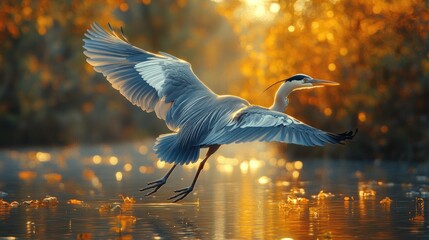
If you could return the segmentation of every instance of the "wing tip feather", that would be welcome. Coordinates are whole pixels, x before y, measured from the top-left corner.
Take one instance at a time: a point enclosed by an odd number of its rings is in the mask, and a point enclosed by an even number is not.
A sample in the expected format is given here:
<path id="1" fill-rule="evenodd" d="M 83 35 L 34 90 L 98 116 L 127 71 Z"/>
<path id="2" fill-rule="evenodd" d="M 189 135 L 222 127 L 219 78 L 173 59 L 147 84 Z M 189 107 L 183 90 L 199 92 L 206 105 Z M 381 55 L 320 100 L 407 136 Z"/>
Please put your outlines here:
<path id="1" fill-rule="evenodd" d="M 352 130 L 338 134 L 331 135 L 331 137 L 334 137 L 337 141 L 337 143 L 343 144 L 343 145 L 354 138 L 358 132 L 358 128 L 357 127 L 354 131 Z"/>

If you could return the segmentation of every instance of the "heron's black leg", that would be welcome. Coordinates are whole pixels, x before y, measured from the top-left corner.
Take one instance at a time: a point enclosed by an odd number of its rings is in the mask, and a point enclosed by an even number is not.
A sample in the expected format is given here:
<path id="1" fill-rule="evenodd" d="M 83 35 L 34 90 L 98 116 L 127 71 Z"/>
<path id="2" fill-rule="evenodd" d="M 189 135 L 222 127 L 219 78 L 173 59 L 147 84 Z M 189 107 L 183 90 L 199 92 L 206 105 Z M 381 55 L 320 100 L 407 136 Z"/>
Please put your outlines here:
<path id="1" fill-rule="evenodd" d="M 179 194 L 177 194 L 169 198 L 169 200 L 176 199 L 172 202 L 177 202 L 181 200 L 186 197 L 189 193 L 193 191 L 195 185 L 200 173 L 204 167 L 205 164 L 209 157 L 213 154 L 219 149 L 220 145 L 212 145 L 214 146 L 210 146 L 205 158 L 202 161 L 199 166 L 196 174 L 191 185 L 189 187 L 173 191 Z"/>
<path id="2" fill-rule="evenodd" d="M 139 190 L 139 191 L 143 191 L 148 190 L 153 188 L 153 190 L 145 195 L 148 196 L 156 192 L 159 188 L 165 184 L 169 176 L 177 165 L 178 164 L 174 164 L 172 168 L 168 171 L 166 175 L 160 179 L 152 182 L 150 182 L 146 185 L 150 185 L 148 186 Z"/>

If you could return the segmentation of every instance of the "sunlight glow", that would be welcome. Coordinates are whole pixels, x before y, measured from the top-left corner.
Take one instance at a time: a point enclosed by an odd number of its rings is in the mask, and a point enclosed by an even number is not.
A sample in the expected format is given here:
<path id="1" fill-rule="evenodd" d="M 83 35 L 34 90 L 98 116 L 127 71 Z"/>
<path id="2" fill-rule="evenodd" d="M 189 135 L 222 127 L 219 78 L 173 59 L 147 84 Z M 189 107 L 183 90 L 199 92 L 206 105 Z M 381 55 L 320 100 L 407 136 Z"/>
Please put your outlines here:
<path id="1" fill-rule="evenodd" d="M 280 10 L 280 4 L 266 0 L 261 1 L 259 0 L 243 0 L 242 3 L 243 3 L 240 9 L 238 9 L 238 14 L 250 21 L 269 21 L 273 20 L 275 16 Z"/>

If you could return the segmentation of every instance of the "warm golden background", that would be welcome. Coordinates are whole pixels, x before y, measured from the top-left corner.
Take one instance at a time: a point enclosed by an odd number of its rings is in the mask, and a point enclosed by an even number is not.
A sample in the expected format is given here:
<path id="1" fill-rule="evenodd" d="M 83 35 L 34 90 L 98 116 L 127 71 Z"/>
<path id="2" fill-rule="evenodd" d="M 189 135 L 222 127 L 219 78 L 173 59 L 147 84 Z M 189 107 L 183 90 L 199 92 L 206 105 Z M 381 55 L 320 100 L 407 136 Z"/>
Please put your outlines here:
<path id="1" fill-rule="evenodd" d="M 196 74 L 218 94 L 237 94 L 256 104 L 270 106 L 275 89 L 262 93 L 273 82 L 300 72 L 319 78 L 341 82 L 339 87 L 296 92 L 291 95 L 288 113 L 318 128 L 338 132 L 359 127 L 359 133 L 353 142 L 346 147 L 315 148 L 309 153 L 307 148 L 289 146 L 288 153 L 303 156 L 319 156 L 364 159 L 408 160 L 428 160 L 429 152 L 429 36 L 429 7 L 427 1 L 356 0 L 352 1 L 331 0 L 263 1 L 250 0 L 232 1 L 226 0 L 130 1 L 120 0 L 98 1 L 0 1 L 0 147 L 31 145 L 64 145 L 137 140 L 167 132 L 163 122 L 133 106 L 86 63 L 83 53 L 83 34 L 94 20 L 106 28 L 109 21 L 114 28 L 122 26 L 130 42 L 149 51 L 164 51 L 185 59 L 191 63 Z"/>

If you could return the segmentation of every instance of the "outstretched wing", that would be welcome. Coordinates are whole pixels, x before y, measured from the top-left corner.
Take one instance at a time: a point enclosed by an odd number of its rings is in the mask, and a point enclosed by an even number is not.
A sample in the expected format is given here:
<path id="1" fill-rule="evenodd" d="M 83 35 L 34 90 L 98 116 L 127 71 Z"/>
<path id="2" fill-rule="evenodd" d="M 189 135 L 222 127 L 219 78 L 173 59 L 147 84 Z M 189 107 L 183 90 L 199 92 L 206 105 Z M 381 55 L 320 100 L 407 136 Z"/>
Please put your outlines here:
<path id="1" fill-rule="evenodd" d="M 155 111 L 158 117 L 165 120 L 173 104 L 182 108 L 196 99 L 201 99 L 202 96 L 210 96 L 215 94 L 202 83 L 192 71 L 189 63 L 166 53 L 154 54 L 131 45 L 124 36 L 120 37 L 112 30 L 108 32 L 101 28 L 98 24 L 94 23 L 91 28 L 85 33 L 84 46 L 84 54 L 88 57 L 87 62 L 92 65 L 97 72 L 101 72 L 114 87 L 131 102 L 148 112 Z M 170 119 L 170 125 L 181 125 L 173 122 L 178 119 Z"/>
<path id="2" fill-rule="evenodd" d="M 203 144 L 207 145 L 220 144 L 237 143 L 255 141 L 271 142 L 272 141 L 310 146 L 321 146 L 327 143 L 335 144 L 342 143 L 354 137 L 356 132 L 351 131 L 339 134 L 331 133 L 320 130 L 310 126 L 288 115 L 270 110 L 265 108 L 255 106 L 251 106 L 239 110 L 226 126 L 222 130 L 207 137 Z"/>

